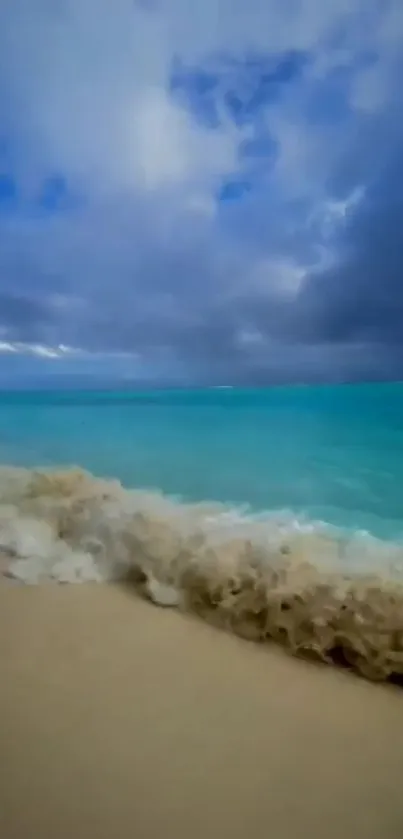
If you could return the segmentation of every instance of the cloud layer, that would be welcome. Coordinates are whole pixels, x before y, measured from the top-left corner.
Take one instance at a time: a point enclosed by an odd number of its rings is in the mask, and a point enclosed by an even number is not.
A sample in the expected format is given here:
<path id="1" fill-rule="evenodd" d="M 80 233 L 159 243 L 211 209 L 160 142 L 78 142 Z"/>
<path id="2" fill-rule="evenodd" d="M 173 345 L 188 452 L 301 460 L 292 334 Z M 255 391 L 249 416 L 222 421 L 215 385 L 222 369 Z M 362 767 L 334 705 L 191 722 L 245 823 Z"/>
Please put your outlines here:
<path id="1" fill-rule="evenodd" d="M 0 308 L 1 369 L 16 352 L 33 362 L 32 347 L 43 347 L 60 371 L 93 371 L 95 358 L 118 376 L 167 381 L 264 383 L 287 380 L 313 380 L 399 376 L 403 375 L 403 285 L 401 281 L 403 204 L 399 187 L 403 173 L 403 107 L 398 80 L 403 68 L 403 10 L 399 0 L 209 0 L 195 5 L 181 0 L 58 0 L 5 0 L 0 7 Z M 60 351 L 60 347 L 75 347 L 75 354 Z"/>

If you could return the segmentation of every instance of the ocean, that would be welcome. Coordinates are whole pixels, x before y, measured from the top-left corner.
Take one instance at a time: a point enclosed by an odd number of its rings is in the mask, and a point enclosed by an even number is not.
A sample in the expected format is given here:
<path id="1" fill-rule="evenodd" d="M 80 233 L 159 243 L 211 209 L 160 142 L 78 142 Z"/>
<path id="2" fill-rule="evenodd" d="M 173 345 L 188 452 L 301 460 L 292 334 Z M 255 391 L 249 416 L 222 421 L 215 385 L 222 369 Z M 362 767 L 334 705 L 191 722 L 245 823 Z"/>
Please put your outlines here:
<path id="1" fill-rule="evenodd" d="M 221 388 L 138 392 L 12 392 L 0 394 L 0 546 L 10 559 L 9 574 L 18 581 L 31 583 L 51 579 L 67 582 L 116 579 L 134 571 L 134 582 L 156 602 L 187 607 L 250 638 L 272 637 L 297 651 L 308 651 L 328 660 L 342 659 L 369 677 L 380 678 L 403 673 L 403 383 L 281 387 L 266 389 Z"/>

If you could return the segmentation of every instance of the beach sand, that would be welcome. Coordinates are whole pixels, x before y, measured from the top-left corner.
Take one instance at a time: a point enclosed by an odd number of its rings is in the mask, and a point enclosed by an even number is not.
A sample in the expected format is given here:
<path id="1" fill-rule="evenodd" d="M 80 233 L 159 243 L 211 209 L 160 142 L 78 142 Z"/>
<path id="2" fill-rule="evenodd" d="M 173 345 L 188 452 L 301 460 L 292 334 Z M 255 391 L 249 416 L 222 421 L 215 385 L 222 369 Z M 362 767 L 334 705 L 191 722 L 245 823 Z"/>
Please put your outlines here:
<path id="1" fill-rule="evenodd" d="M 130 589 L 105 585 L 21 587 L 2 584 L 0 593 L 0 834 L 4 839 L 147 838 L 197 839 L 201 837 L 241 839 L 251 835 L 281 839 L 316 838 L 392 839 L 403 836 L 403 695 L 400 689 L 371 684 L 333 669 L 291 659 L 282 651 L 245 642 L 173 611 L 159 609 L 138 599 Z"/>

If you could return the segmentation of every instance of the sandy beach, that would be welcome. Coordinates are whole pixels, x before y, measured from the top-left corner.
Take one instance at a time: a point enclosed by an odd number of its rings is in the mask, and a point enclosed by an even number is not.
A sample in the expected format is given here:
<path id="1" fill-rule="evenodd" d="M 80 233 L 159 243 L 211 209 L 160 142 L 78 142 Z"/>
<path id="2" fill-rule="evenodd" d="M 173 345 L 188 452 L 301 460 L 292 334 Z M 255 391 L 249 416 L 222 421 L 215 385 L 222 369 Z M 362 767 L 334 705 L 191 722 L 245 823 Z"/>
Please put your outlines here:
<path id="1" fill-rule="evenodd" d="M 403 832 L 401 781 L 403 774 L 403 697 L 400 689 L 374 685 L 333 669 L 293 660 L 280 650 L 265 648 L 237 639 L 193 619 L 142 602 L 129 589 L 105 585 L 24 587 L 0 586 L 0 740 L 1 746 L 0 835 L 7 839 L 70 837 L 154 837 L 243 837 L 251 833 L 285 839 L 304 837 L 398 838 Z"/>

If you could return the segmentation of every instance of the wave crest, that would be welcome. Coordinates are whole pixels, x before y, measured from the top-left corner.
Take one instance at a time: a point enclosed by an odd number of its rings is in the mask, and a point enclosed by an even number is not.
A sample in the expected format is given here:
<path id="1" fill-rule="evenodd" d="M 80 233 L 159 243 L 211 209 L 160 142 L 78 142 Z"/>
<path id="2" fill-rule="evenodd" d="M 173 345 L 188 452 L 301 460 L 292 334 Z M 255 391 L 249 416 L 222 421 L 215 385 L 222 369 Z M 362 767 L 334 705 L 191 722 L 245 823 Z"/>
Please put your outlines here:
<path id="1" fill-rule="evenodd" d="M 273 640 L 287 647 L 292 653 L 307 655 L 330 663 L 345 664 L 372 680 L 403 678 L 403 546 L 374 539 L 365 533 L 347 534 L 319 523 L 300 521 L 288 514 L 256 516 L 215 503 L 185 504 L 152 492 L 124 489 L 119 482 L 100 480 L 79 469 L 56 471 L 30 470 L 1 467 L 0 472 L 0 548 L 10 560 L 7 575 L 21 582 L 33 584 L 45 581 L 74 582 L 130 580 L 140 593 L 157 603 L 188 610 L 243 637 L 260 642 Z"/>

